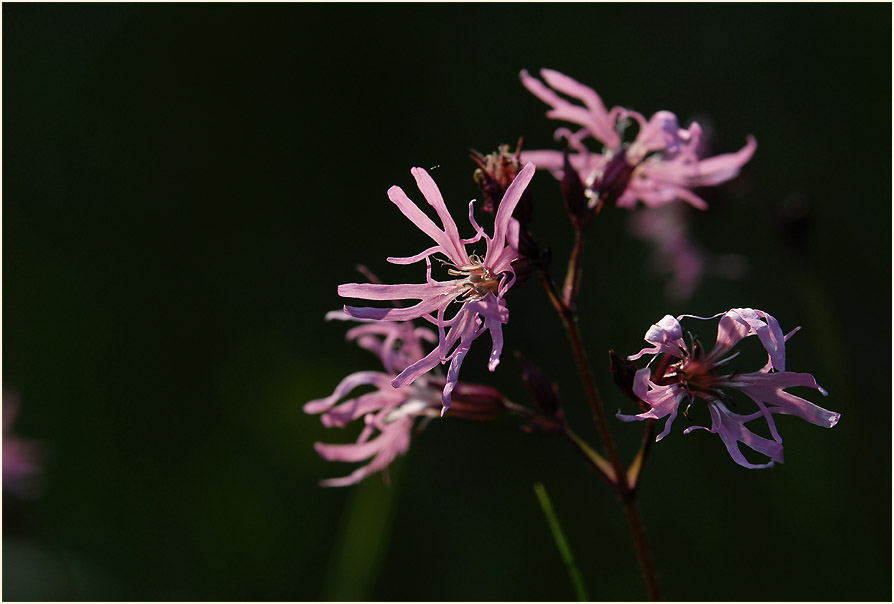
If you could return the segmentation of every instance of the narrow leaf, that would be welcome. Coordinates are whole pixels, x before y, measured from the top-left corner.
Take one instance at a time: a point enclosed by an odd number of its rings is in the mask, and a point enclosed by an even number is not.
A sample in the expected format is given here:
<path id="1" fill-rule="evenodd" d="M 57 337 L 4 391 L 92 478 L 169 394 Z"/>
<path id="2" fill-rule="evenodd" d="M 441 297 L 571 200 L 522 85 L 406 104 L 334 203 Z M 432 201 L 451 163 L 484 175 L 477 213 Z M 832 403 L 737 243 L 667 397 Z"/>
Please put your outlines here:
<path id="1" fill-rule="evenodd" d="M 543 484 L 538 482 L 534 484 L 534 489 L 562 558 L 565 564 L 579 601 L 585 602 L 589 600 L 578 568 L 566 539 L 550 501 Z"/>

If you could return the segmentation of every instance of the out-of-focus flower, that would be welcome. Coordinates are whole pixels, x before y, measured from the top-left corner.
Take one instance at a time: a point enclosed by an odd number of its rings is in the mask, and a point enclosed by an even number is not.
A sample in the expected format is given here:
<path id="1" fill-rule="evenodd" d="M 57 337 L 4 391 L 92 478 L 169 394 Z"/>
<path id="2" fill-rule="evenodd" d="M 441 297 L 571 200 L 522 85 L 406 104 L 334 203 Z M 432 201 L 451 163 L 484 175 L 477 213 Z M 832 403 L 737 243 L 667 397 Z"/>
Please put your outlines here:
<path id="1" fill-rule="evenodd" d="M 764 311 L 745 308 L 723 312 L 719 322 L 716 343 L 707 355 L 696 337 L 687 346 L 679 320 L 685 317 L 703 319 L 692 315 L 666 316 L 647 331 L 645 339 L 651 346 L 628 358 L 633 361 L 645 355 L 653 355 L 651 362 L 659 355 L 670 355 L 670 362 L 656 364 L 662 369 L 653 376 L 649 366 L 638 370 L 634 378 L 633 390 L 637 397 L 650 406 L 649 411 L 636 415 L 617 414 L 624 421 L 668 418 L 663 431 L 655 439 L 660 440 L 668 434 L 681 404 L 688 401 L 683 413 L 687 418 L 691 405 L 697 401 L 705 402 L 712 421 L 712 426 L 690 426 L 684 433 L 703 428 L 719 435 L 733 459 L 745 468 L 765 468 L 784 461 L 782 443 L 772 414 L 795 415 L 813 424 L 828 428 L 836 426 L 841 414 L 826 410 L 785 390 L 797 386 L 814 388 L 826 397 L 827 392 L 819 386 L 811 374 L 786 372 L 785 343 L 799 328 L 784 336 L 776 319 Z M 769 356 L 768 363 L 757 372 L 739 373 L 728 365 L 739 353 L 729 353 L 743 338 L 757 336 Z M 756 403 L 758 411 L 744 415 L 730 411 L 727 404 L 735 406 L 732 390 L 743 393 Z M 740 442 L 771 459 L 768 463 L 754 464 L 748 461 L 739 448 Z M 763 438 L 747 428 L 745 424 L 760 418 L 767 422 L 772 439 Z"/>
<path id="2" fill-rule="evenodd" d="M 422 317 L 438 327 L 439 346 L 404 370 L 390 382 L 397 388 L 405 387 L 437 365 L 451 361 L 442 395 L 443 412 L 449 408 L 453 391 L 457 384 L 460 367 L 474 340 L 486 330 L 491 331 L 492 347 L 488 368 L 493 371 L 499 362 L 503 344 L 502 325 L 508 322 L 508 310 L 503 296 L 516 280 L 512 262 L 518 258 L 519 223 L 511 216 L 535 170 L 534 164 L 528 163 L 518 174 L 506 191 L 495 215 L 493 236 L 488 236 L 475 220 L 472 201 L 469 205 L 469 220 L 477 235 L 468 239 L 461 238 L 454 220 L 448 211 L 438 188 L 428 173 L 422 168 L 413 168 L 411 172 L 427 202 L 433 207 L 443 224 L 440 229 L 397 185 L 388 190 L 388 196 L 401 212 L 434 241 L 435 245 L 414 256 L 387 259 L 394 264 L 409 264 L 425 260 L 427 267 L 426 282 L 421 284 L 341 284 L 337 291 L 342 297 L 384 301 L 419 300 L 417 304 L 404 308 L 380 308 L 345 306 L 344 311 L 353 318 L 392 321 L 408 321 Z M 449 268 L 447 274 L 458 278 L 447 281 L 437 281 L 431 277 L 431 256 L 442 254 L 446 259 L 436 258 Z M 482 239 L 487 243 L 484 258 L 467 252 L 466 246 Z M 451 318 L 446 316 L 447 309 L 454 300 L 462 306 Z"/>
<path id="3" fill-rule="evenodd" d="M 521 77 L 524 86 L 552 108 L 546 114 L 551 118 L 568 122 L 581 127 L 577 132 L 564 127 L 556 129 L 555 138 L 565 140 L 571 152 L 568 159 L 586 185 L 591 209 L 603 204 L 615 203 L 620 207 L 633 207 L 638 199 L 651 208 L 681 199 L 700 209 L 707 208 L 706 202 L 691 190 L 696 187 L 717 185 L 733 178 L 756 150 L 756 140 L 749 135 L 746 145 L 739 152 L 701 159 L 696 154 L 703 131 L 695 121 L 686 129 L 680 128 L 676 116 L 668 111 L 659 111 L 648 120 L 640 113 L 617 106 L 608 111 L 598 94 L 592 89 L 556 71 L 544 69 L 540 72 L 546 84 L 522 70 Z M 561 178 L 564 160 L 562 151 L 524 151 L 524 157 Z M 633 142 L 624 143 L 625 130 L 631 119 L 639 126 Z M 592 153 L 584 143 L 591 138 L 603 145 L 599 153 Z M 560 97 L 558 92 L 581 102 L 583 106 Z"/>
<path id="4" fill-rule="evenodd" d="M 424 376 L 404 388 L 393 388 L 391 381 L 395 374 L 423 357 L 423 341 L 437 342 L 437 335 L 428 328 L 414 328 L 411 323 L 383 321 L 362 324 L 349 330 L 346 337 L 377 355 L 386 371 L 364 371 L 351 374 L 342 380 L 330 396 L 305 403 L 304 412 L 321 415 L 321 421 L 327 427 L 343 428 L 362 417 L 364 426 L 356 442 L 348 444 L 314 443 L 319 455 L 328 461 L 369 462 L 345 477 L 321 481 L 322 486 L 345 486 L 353 484 L 378 471 L 384 471 L 397 456 L 405 454 L 409 448 L 416 419 L 437 417 L 441 408 L 441 397 L 444 381 L 434 376 Z M 498 391 L 488 387 L 461 383 L 456 386 L 453 416 L 476 420 L 494 419 L 502 409 L 504 401 Z M 375 390 L 343 400 L 358 388 L 369 385 Z M 347 318 L 339 311 L 326 316 L 331 319 Z"/>
<path id="5" fill-rule="evenodd" d="M 14 435 L 11 430 L 13 424 L 19 408 L 19 401 L 17 396 L 4 388 L 2 400 L 2 481 L 3 491 L 12 493 L 22 497 L 32 497 L 39 491 L 41 480 L 41 464 L 42 450 L 40 446 L 34 442 L 22 439 Z"/>
<path id="6" fill-rule="evenodd" d="M 706 274 L 712 274 L 728 279 L 740 279 L 747 269 L 747 260 L 740 255 L 711 253 L 698 245 L 691 236 L 687 215 L 691 210 L 681 204 L 670 204 L 660 207 L 643 209 L 630 216 L 629 227 L 633 235 L 652 244 L 654 250 L 649 261 L 650 265 L 656 272 L 670 274 L 670 279 L 666 288 L 667 299 L 677 302 L 687 302 Z"/>

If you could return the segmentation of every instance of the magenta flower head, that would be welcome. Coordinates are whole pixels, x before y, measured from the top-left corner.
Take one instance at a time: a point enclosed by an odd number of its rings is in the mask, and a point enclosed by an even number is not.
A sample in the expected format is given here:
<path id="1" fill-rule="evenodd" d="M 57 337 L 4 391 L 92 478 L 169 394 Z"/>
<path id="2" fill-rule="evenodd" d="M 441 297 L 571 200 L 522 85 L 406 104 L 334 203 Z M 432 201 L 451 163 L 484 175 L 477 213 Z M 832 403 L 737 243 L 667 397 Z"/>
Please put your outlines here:
<path id="1" fill-rule="evenodd" d="M 648 366 L 635 372 L 633 393 L 651 408 L 639 415 L 617 415 L 625 421 L 668 418 L 663 430 L 655 440 L 661 440 L 669 433 L 680 406 L 685 401 L 684 415 L 688 418 L 691 406 L 700 401 L 706 405 L 712 421 L 712 426 L 690 426 L 684 433 L 702 428 L 719 435 L 734 461 L 746 468 L 765 468 L 784 461 L 782 443 L 772 414 L 795 415 L 813 424 L 830 428 L 838 423 L 841 414 L 829 411 L 790 393 L 786 389 L 799 386 L 817 389 L 824 397 L 828 393 L 819 386 L 812 375 L 786 371 L 785 343 L 799 328 L 784 336 L 776 319 L 764 311 L 740 307 L 710 318 L 720 317 L 716 341 L 711 351 L 706 355 L 697 337 L 687 346 L 679 320 L 686 318 L 705 319 L 684 314 L 677 318 L 667 315 L 647 331 L 645 339 L 651 346 L 628 358 L 633 361 L 645 355 L 654 355 L 649 363 L 661 356 L 655 372 Z M 740 373 L 730 367 L 730 361 L 739 354 L 730 352 L 742 339 L 756 335 L 769 356 L 768 363 L 760 370 L 750 373 Z M 748 461 L 739 448 L 740 442 L 771 459 L 765 464 L 754 464 Z M 728 407 L 737 407 L 744 401 L 734 393 L 743 393 L 757 405 L 757 411 L 749 414 L 734 413 Z M 772 440 L 762 437 L 749 430 L 746 423 L 762 418 L 767 423 Z"/>
<path id="2" fill-rule="evenodd" d="M 440 344 L 427 355 L 405 369 L 390 382 L 396 389 L 407 386 L 439 364 L 450 362 L 442 395 L 443 412 L 449 408 L 461 365 L 473 341 L 486 330 L 491 333 L 492 347 L 488 368 L 493 371 L 499 362 L 503 344 L 502 327 L 509 320 L 504 295 L 516 280 L 512 264 L 518 257 L 519 223 L 511 216 L 535 171 L 534 163 L 528 163 L 518 174 L 506 191 L 495 215 L 493 235 L 489 237 L 474 219 L 473 202 L 469 203 L 469 220 L 476 234 L 470 239 L 461 238 L 456 223 L 448 211 L 438 187 L 426 171 L 418 167 L 410 170 L 424 198 L 435 210 L 444 228 L 439 228 L 397 185 L 388 190 L 388 197 L 412 223 L 434 240 L 435 245 L 413 256 L 387 258 L 393 264 L 410 264 L 424 260 L 427 266 L 426 281 L 420 284 L 343 284 L 337 288 L 342 297 L 381 301 L 418 300 L 413 306 L 403 308 L 343 307 L 350 317 L 383 321 L 407 321 L 422 318 L 437 326 Z M 438 281 L 431 276 L 431 260 L 433 256 L 447 267 L 452 280 Z M 483 258 L 467 251 L 467 246 L 484 238 L 487 250 Z M 448 309 L 455 301 L 460 308 L 448 318 Z"/>
<path id="3" fill-rule="evenodd" d="M 441 396 L 444 380 L 429 375 L 404 388 L 395 388 L 390 384 L 395 374 L 424 357 L 423 342 L 437 342 L 436 334 L 428 328 L 415 328 L 411 323 L 383 321 L 363 323 L 349 330 L 346 337 L 374 354 L 380 359 L 385 371 L 361 371 L 349 375 L 341 381 L 330 396 L 305 403 L 304 412 L 321 415 L 321 421 L 327 427 L 343 428 L 362 417 L 364 426 L 356 442 L 347 444 L 315 443 L 315 449 L 321 457 L 329 461 L 368 462 L 347 476 L 321 481 L 322 486 L 345 486 L 353 484 L 376 472 L 384 471 L 397 456 L 405 454 L 409 448 L 413 429 L 417 419 L 438 416 L 441 408 Z M 500 392 L 485 386 L 459 384 L 457 388 L 457 416 L 467 419 L 482 420 L 495 418 L 504 405 Z M 355 389 L 370 385 L 373 391 L 351 396 Z M 348 319 L 340 310 L 326 316 L 330 319 Z"/>
<path id="4" fill-rule="evenodd" d="M 702 134 L 700 126 L 693 121 L 687 130 L 680 128 L 676 116 L 668 111 L 658 111 L 647 121 L 642 114 L 617 106 L 608 111 L 600 97 L 594 90 L 556 71 L 542 69 L 543 82 L 523 71 L 520 75 L 524 86 L 552 108 L 546 114 L 550 118 L 572 123 L 582 128 L 576 131 L 563 127 L 556 130 L 555 138 L 565 140 L 571 152 L 568 159 L 585 185 L 591 209 L 602 203 L 615 203 L 620 207 L 634 207 L 638 199 L 647 206 L 655 207 L 681 199 L 700 209 L 707 208 L 707 203 L 691 190 L 696 187 L 717 185 L 735 177 L 741 167 L 750 159 L 756 148 L 756 140 L 749 135 L 746 145 L 737 152 L 704 159 L 698 157 L 697 152 Z M 561 179 L 565 155 L 558 151 L 525 151 L 524 156 L 542 169 L 548 169 Z M 631 119 L 638 125 L 638 131 L 633 141 L 624 143 L 624 132 Z M 600 152 L 593 152 L 584 144 L 591 138 L 601 145 Z M 583 105 L 569 101 L 556 93 L 564 94 Z"/>

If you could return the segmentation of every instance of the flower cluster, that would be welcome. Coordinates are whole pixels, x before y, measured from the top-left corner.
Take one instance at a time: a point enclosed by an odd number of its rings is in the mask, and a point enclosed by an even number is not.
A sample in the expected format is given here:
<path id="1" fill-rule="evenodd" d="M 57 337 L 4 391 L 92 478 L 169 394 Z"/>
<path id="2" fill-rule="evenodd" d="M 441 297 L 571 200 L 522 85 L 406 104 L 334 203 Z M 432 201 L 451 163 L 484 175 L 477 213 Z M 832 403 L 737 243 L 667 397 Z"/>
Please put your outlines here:
<path id="1" fill-rule="evenodd" d="M 696 187 L 717 185 L 735 177 L 740 169 L 752 156 L 756 148 L 755 138 L 748 137 L 747 144 L 737 152 L 700 160 L 698 152 L 703 130 L 695 121 L 686 129 L 680 128 L 676 116 L 668 111 L 659 111 L 648 120 L 640 113 L 617 106 L 607 110 L 600 96 L 592 89 L 557 71 L 542 69 L 543 82 L 524 71 L 520 74 L 523 85 L 536 96 L 551 107 L 546 116 L 581 126 L 576 132 L 562 126 L 554 132 L 557 139 L 564 139 L 571 152 L 568 159 L 585 184 L 590 207 L 594 208 L 603 203 L 615 203 L 620 207 L 634 207 L 638 199 L 651 208 L 681 199 L 700 209 L 708 208 L 706 202 L 691 190 Z M 524 157 L 561 178 L 565 159 L 563 151 L 525 151 Z M 639 126 L 633 142 L 624 143 L 624 134 L 631 120 Z M 585 144 L 590 138 L 602 145 L 600 152 L 591 152 Z M 581 102 L 583 106 L 564 99 L 557 92 Z"/>
<path id="2" fill-rule="evenodd" d="M 521 139 L 514 151 L 504 144 L 494 154 L 470 153 L 477 169 L 473 177 L 484 193 L 483 211 L 493 215 L 493 230 L 486 230 L 476 222 L 474 200 L 468 204 L 469 236 L 463 236 L 431 174 L 418 166 L 410 171 L 431 212 L 427 213 L 398 185 L 388 189 L 388 198 L 408 220 L 434 243 L 415 255 L 386 258 L 397 265 L 426 264 L 422 283 L 343 283 L 336 289 L 342 298 L 388 303 L 390 307 L 347 305 L 327 318 L 361 322 L 347 332 L 347 339 L 374 353 L 383 368 L 349 374 L 328 397 L 306 403 L 305 412 L 320 415 L 323 426 L 344 428 L 361 419 L 363 427 L 355 443 L 314 445 L 323 459 L 364 464 L 347 476 L 323 481 L 326 486 L 346 486 L 382 470 L 409 449 L 412 434 L 430 419 L 445 416 L 476 420 L 493 419 L 505 411 L 520 419 L 522 430 L 565 437 L 623 501 L 633 496 L 650 447 L 654 420 L 667 419 L 656 441 L 668 435 L 680 410 L 688 420 L 693 405 L 711 418 L 710 425 L 692 425 L 683 432 L 702 429 L 718 434 L 735 462 L 747 468 L 764 468 L 783 462 L 783 447 L 773 415 L 792 415 L 831 429 L 841 417 L 788 391 L 801 386 L 827 394 L 810 374 L 786 371 L 785 342 L 795 331 L 784 336 L 775 318 L 759 309 L 739 308 L 720 314 L 716 340 L 707 353 L 698 338 L 684 340 L 681 319 L 708 320 L 694 315 L 666 316 L 645 333 L 649 346 L 625 360 L 612 353 L 611 372 L 624 393 L 639 402 L 641 414 L 616 414 L 622 421 L 648 420 L 641 450 L 626 470 L 612 442 L 577 327 L 577 293 L 581 282 L 585 229 L 603 208 L 647 206 L 630 220 L 636 236 L 655 242 L 658 267 L 674 275 L 669 291 L 678 300 L 689 298 L 703 274 L 711 269 L 733 279 L 745 263 L 739 256 L 708 256 L 687 233 L 683 201 L 702 210 L 708 205 L 693 189 L 720 184 L 734 177 L 757 149 L 753 136 L 738 152 L 705 158 L 703 131 L 695 121 L 683 129 L 673 113 L 661 110 L 649 118 L 618 105 L 608 110 L 594 90 L 558 72 L 544 69 L 540 79 L 521 71 L 522 85 L 550 107 L 546 116 L 575 125 L 555 130 L 567 150 L 521 151 Z M 523 360 L 523 380 L 533 396 L 534 409 L 515 404 L 491 387 L 460 382 L 458 372 L 475 339 L 488 331 L 492 345 L 487 369 L 495 371 L 503 350 L 503 327 L 509 321 L 506 293 L 536 271 L 566 330 L 604 446 L 605 457 L 571 432 L 554 382 L 530 361 Z M 549 273 L 550 247 L 538 245 L 531 231 L 533 196 L 527 189 L 537 169 L 547 169 L 560 179 L 561 196 L 576 233 L 561 291 Z M 748 374 L 733 369 L 734 349 L 749 336 L 756 336 L 769 356 L 765 366 Z M 769 459 L 762 464 L 748 460 L 740 444 Z M 757 419 L 765 423 L 769 438 L 753 432 Z M 645 368 L 631 362 L 650 356 Z M 757 410 L 744 413 L 741 408 L 753 403 Z M 471 247 L 484 241 L 481 256 Z M 447 276 L 433 277 L 435 267 Z"/>
<path id="3" fill-rule="evenodd" d="M 738 152 L 710 157 L 701 127 L 695 122 L 683 129 L 673 113 L 662 110 L 649 117 L 617 105 L 609 110 L 594 90 L 558 72 L 544 69 L 540 79 L 521 71 L 522 85 L 550 107 L 547 116 L 574 125 L 554 131 L 566 150 L 522 151 L 522 138 L 513 150 L 505 144 L 489 155 L 471 150 L 475 181 L 483 193 L 482 211 L 493 216 L 493 230 L 485 230 L 476 222 L 474 200 L 467 205 L 471 235 L 464 238 L 433 178 L 421 167 L 410 171 L 431 212 L 426 212 L 397 185 L 388 190 L 389 200 L 434 243 L 415 255 L 386 259 L 399 266 L 426 263 L 423 283 L 383 284 L 364 268 L 369 283 L 343 283 L 336 288 L 340 297 L 391 304 L 387 307 L 347 305 L 326 317 L 361 322 L 347 332 L 347 338 L 376 355 L 382 369 L 350 373 L 327 397 L 305 403 L 304 411 L 319 415 L 324 426 L 341 428 L 363 423 L 357 441 L 344 444 L 315 443 L 316 452 L 325 460 L 361 464 L 347 476 L 321 481 L 324 486 L 350 486 L 379 471 L 386 475 L 391 462 L 408 451 L 414 434 L 435 419 L 491 420 L 506 415 L 517 421 L 522 431 L 564 441 L 611 490 L 625 509 L 649 595 L 655 602 L 662 598 L 634 502 L 653 443 L 668 436 L 679 413 L 691 423 L 683 433 L 701 429 L 718 435 L 735 463 L 748 469 L 767 468 L 785 460 L 775 416 L 792 415 L 830 429 L 841 417 L 791 392 L 794 388 L 811 389 L 828 396 L 811 374 L 787 371 L 785 343 L 799 328 L 785 335 L 773 315 L 750 308 L 735 308 L 708 318 L 691 315 L 666 316 L 646 332 L 647 347 L 625 359 L 610 351 L 609 372 L 623 394 L 639 407 L 639 414 L 616 413 L 623 422 L 643 421 L 639 450 L 627 464 L 614 440 L 581 336 L 578 315 L 586 236 L 593 221 L 615 207 L 639 210 L 628 217 L 633 235 L 655 244 L 654 266 L 672 275 L 667 297 L 687 300 L 707 271 L 736 279 L 747 262 L 741 256 L 707 254 L 689 233 L 686 218 L 709 205 L 694 190 L 733 179 L 756 151 L 756 140 L 750 136 Z M 514 351 L 533 407 L 517 404 L 495 388 L 459 381 L 460 368 L 474 341 L 487 330 L 491 336 L 490 372 L 498 366 L 503 348 L 503 327 L 508 324 L 507 293 L 525 283 L 535 271 L 565 332 L 602 445 L 595 448 L 573 431 L 557 385 L 528 353 Z M 528 188 L 537 169 L 548 170 L 559 179 L 558 196 L 573 227 L 573 241 L 562 285 L 551 275 L 552 246 L 539 244 L 532 227 L 534 195 Z M 704 321 L 718 319 L 717 335 L 710 350 L 691 334 L 685 339 L 681 321 Z M 744 362 L 743 349 L 759 342 L 768 362 L 746 373 L 733 367 Z M 603 287 L 599 296 L 609 304 L 615 296 Z M 481 256 L 470 246 L 483 241 L 485 249 Z M 541 355 L 553 352 L 546 344 L 535 351 Z M 447 276 L 433 277 L 433 265 Z"/>
<path id="4" fill-rule="evenodd" d="M 786 371 L 785 343 L 799 328 L 784 336 L 777 320 L 766 312 L 742 307 L 713 317 L 720 317 L 715 345 L 707 354 L 698 339 L 693 338 L 688 346 L 684 339 L 680 319 L 687 318 L 702 319 L 688 315 L 678 317 L 666 316 L 647 331 L 645 339 L 651 346 L 627 358 L 632 361 L 651 354 L 650 365 L 635 372 L 633 393 L 650 407 L 649 411 L 636 415 L 617 414 L 624 421 L 668 418 L 663 431 L 655 439 L 660 440 L 667 436 L 682 404 L 686 402 L 684 413 L 687 417 L 692 404 L 699 400 L 707 406 L 712 422 L 711 427 L 691 426 L 684 433 L 702 429 L 718 434 L 734 460 L 745 468 L 765 468 L 783 462 L 782 440 L 778 433 L 772 414 L 795 415 L 811 423 L 828 428 L 836 426 L 841 414 L 828 411 L 785 390 L 798 386 L 813 388 L 826 397 L 827 392 L 819 386 L 812 375 Z M 742 339 L 756 335 L 770 357 L 766 365 L 756 372 L 740 373 L 731 368 L 730 363 L 739 353 L 730 353 Z M 747 414 L 734 413 L 727 406 L 735 404 L 732 396 L 733 390 L 743 393 L 757 405 L 757 411 Z M 765 464 L 755 464 L 748 461 L 739 448 L 740 442 L 771 459 Z M 761 418 L 767 423 L 772 439 L 763 438 L 750 430 L 745 424 Z M 656 358 L 663 358 L 665 362 L 654 363 L 656 370 L 651 367 Z"/>

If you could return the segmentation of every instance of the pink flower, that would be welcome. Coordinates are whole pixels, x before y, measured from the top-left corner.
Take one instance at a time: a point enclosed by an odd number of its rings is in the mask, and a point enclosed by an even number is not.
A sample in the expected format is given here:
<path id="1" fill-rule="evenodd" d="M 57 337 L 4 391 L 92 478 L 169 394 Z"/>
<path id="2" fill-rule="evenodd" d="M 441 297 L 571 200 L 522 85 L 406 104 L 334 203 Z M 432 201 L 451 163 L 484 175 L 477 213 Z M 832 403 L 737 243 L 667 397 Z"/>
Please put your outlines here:
<path id="1" fill-rule="evenodd" d="M 413 256 L 387 259 L 394 264 L 409 264 L 425 260 L 427 267 L 426 282 L 421 284 L 342 284 L 337 289 L 342 297 L 381 301 L 420 300 L 415 305 L 404 308 L 381 308 L 345 306 L 344 311 L 353 318 L 386 321 L 408 321 L 422 317 L 438 327 L 439 347 L 405 369 L 390 382 L 397 388 L 405 387 L 437 365 L 451 361 L 442 395 L 443 412 L 449 408 L 461 364 L 473 341 L 486 330 L 491 333 L 492 349 L 488 367 L 492 372 L 499 363 L 503 342 L 502 325 L 508 322 L 508 311 L 503 296 L 516 280 L 512 262 L 518 258 L 519 223 L 511 216 L 535 170 L 534 164 L 528 163 L 509 186 L 496 212 L 493 236 L 488 236 L 475 220 L 472 201 L 469 205 L 469 220 L 476 234 L 467 240 L 460 237 L 457 226 L 447 209 L 439 190 L 429 174 L 422 168 L 413 168 L 411 172 L 426 201 L 434 208 L 444 228 L 439 227 L 411 201 L 400 187 L 395 186 L 388 190 L 389 199 L 421 230 L 434 240 L 435 245 Z M 431 277 L 431 257 L 437 253 L 445 258 L 435 258 L 449 267 L 448 274 L 458 278 L 446 281 L 437 281 Z M 466 246 L 482 239 L 487 243 L 484 258 L 467 252 Z M 447 309 L 454 300 L 460 304 L 459 310 L 450 318 L 446 317 Z"/>
<path id="2" fill-rule="evenodd" d="M 347 338 L 377 355 L 387 371 L 364 371 L 351 374 L 341 381 L 330 396 L 309 402 L 303 407 L 306 413 L 321 414 L 321 421 L 327 427 L 344 427 L 362 417 L 364 426 L 356 442 L 348 444 L 333 444 L 315 443 L 315 449 L 321 457 L 330 461 L 357 462 L 370 461 L 345 477 L 321 481 L 322 486 L 345 486 L 353 484 L 378 471 L 384 471 L 397 456 L 405 454 L 409 448 L 413 428 L 418 418 L 437 417 L 440 409 L 443 380 L 428 376 L 418 379 L 415 383 L 399 389 L 390 385 L 395 373 L 423 357 L 423 341 L 435 342 L 438 337 L 428 328 L 414 328 L 412 323 L 378 321 L 357 326 L 347 332 Z M 457 389 L 459 416 L 469 419 L 490 419 L 502 406 L 502 398 L 497 391 L 484 386 L 459 384 Z M 375 390 L 338 402 L 361 386 L 372 386 Z M 331 319 L 347 318 L 339 311 L 326 316 Z"/>
<path id="3" fill-rule="evenodd" d="M 8 491 L 22 497 L 33 497 L 41 487 L 41 463 L 42 451 L 40 446 L 33 442 L 22 439 L 12 434 L 11 428 L 17 414 L 19 406 L 18 396 L 9 391 L 4 390 L 2 404 L 2 476 L 3 490 Z"/>
<path id="4" fill-rule="evenodd" d="M 546 116 L 581 126 L 576 132 L 564 127 L 555 131 L 556 139 L 565 139 L 572 152 L 568 159 L 586 186 L 591 208 L 598 204 L 616 202 L 619 207 L 633 207 L 638 199 L 651 208 L 681 199 L 700 209 L 707 208 L 707 203 L 691 190 L 696 187 L 717 185 L 735 177 L 757 148 L 755 139 L 749 136 L 745 147 L 735 153 L 700 159 L 696 154 L 702 134 L 701 127 L 694 121 L 687 130 L 680 128 L 676 116 L 669 111 L 658 111 L 648 121 L 640 113 L 617 106 L 608 111 L 596 91 L 556 71 L 544 69 L 540 72 L 546 84 L 524 71 L 520 75 L 524 86 L 552 108 Z M 558 151 L 526 151 L 523 156 L 561 178 L 565 155 Z M 622 138 L 630 117 L 638 124 L 638 133 L 633 141 L 626 144 Z M 589 137 L 601 144 L 600 154 L 591 152 L 584 143 Z M 582 106 L 559 96 L 558 92 L 581 102 Z"/>
<path id="5" fill-rule="evenodd" d="M 670 274 L 670 279 L 666 288 L 666 297 L 676 302 L 688 301 L 707 273 L 727 279 L 739 279 L 747 270 L 747 260 L 740 255 L 712 253 L 702 248 L 690 234 L 688 217 L 691 210 L 680 204 L 669 204 L 655 208 L 646 208 L 630 215 L 628 226 L 632 234 L 638 238 L 650 242 L 653 248 L 649 263 L 656 272 Z"/>
<path id="6" fill-rule="evenodd" d="M 786 391 L 795 386 L 814 388 L 826 397 L 827 393 L 810 374 L 785 371 L 785 343 L 799 328 L 784 336 L 775 318 L 760 310 L 741 308 L 723 313 L 719 321 L 716 341 L 712 350 L 706 354 L 697 338 L 691 338 L 691 346 L 685 343 L 679 320 L 685 317 L 703 319 L 686 314 L 676 318 L 668 315 L 648 330 L 644 339 L 652 345 L 629 357 L 632 361 L 648 354 L 654 355 L 650 363 L 659 355 L 667 355 L 654 375 L 648 366 L 637 371 L 634 379 L 633 392 L 651 408 L 639 415 L 617 415 L 624 421 L 668 418 L 663 430 L 655 440 L 660 440 L 668 434 L 682 402 L 689 400 L 683 413 L 687 418 L 691 406 L 698 400 L 705 402 L 712 421 L 711 427 L 691 426 L 684 433 L 702 429 L 718 434 L 734 460 L 745 468 L 765 468 L 784 461 L 782 444 L 772 414 L 795 415 L 811 423 L 828 428 L 836 426 L 841 414 L 826 410 Z M 728 354 L 743 338 L 757 336 L 769 356 L 768 363 L 758 371 L 751 373 L 738 373 L 727 365 L 740 353 Z M 757 406 L 757 411 L 745 415 L 731 412 L 726 403 L 735 406 L 731 391 L 744 392 Z M 751 464 L 739 449 L 740 442 L 771 459 L 767 464 Z M 772 440 L 756 435 L 745 424 L 762 417 L 768 425 Z"/>

